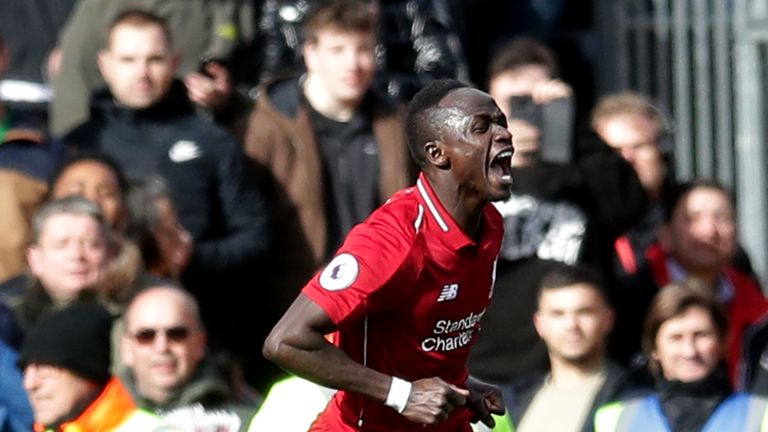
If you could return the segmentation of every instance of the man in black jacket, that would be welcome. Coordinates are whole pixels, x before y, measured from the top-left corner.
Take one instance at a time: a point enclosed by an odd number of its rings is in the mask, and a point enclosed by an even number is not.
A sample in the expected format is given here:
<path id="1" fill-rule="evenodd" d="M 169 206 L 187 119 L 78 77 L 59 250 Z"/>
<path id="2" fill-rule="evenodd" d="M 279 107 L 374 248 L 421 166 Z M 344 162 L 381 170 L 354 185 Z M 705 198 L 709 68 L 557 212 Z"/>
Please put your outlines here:
<path id="1" fill-rule="evenodd" d="M 470 357 L 470 371 L 481 379 L 500 384 L 534 372 L 543 372 L 547 366 L 547 350 L 535 331 L 531 318 L 537 307 L 536 295 L 542 276 L 560 263 L 587 266 L 599 272 L 610 295 L 614 287 L 611 283 L 614 240 L 643 216 L 647 203 L 646 194 L 631 165 L 593 135 L 581 137 L 573 145 L 560 128 L 568 119 L 557 119 L 558 115 L 567 114 L 567 110 L 552 111 L 573 93 L 564 82 L 557 80 L 553 53 L 536 41 L 524 40 L 512 43 L 496 57 L 491 67 L 490 93 L 510 118 L 509 128 L 514 137 L 516 151 L 512 161 L 514 182 L 510 199 L 495 204 L 504 218 L 505 236 L 498 263 L 494 300 L 483 318 L 483 329 Z M 513 97 L 526 98 L 530 104 L 515 105 Z M 553 136 L 563 139 L 552 141 Z"/>
<path id="2" fill-rule="evenodd" d="M 191 258 L 184 280 L 204 306 L 203 313 L 214 347 L 250 346 L 255 344 L 235 344 L 234 335 L 245 326 L 256 329 L 262 324 L 252 322 L 257 314 L 249 307 L 257 297 L 255 292 L 238 281 L 250 279 L 269 243 L 266 204 L 237 142 L 228 132 L 196 114 L 182 83 L 174 78 L 179 59 L 174 55 L 167 25 L 161 18 L 143 11 L 131 10 L 119 15 L 109 28 L 107 46 L 99 53 L 99 67 L 109 87 L 93 94 L 90 120 L 77 128 L 66 139 L 77 148 L 103 151 L 121 164 L 129 176 L 159 175 L 167 182 L 181 223 L 192 235 L 194 244 Z M 212 286 L 220 288 L 211 293 Z"/>

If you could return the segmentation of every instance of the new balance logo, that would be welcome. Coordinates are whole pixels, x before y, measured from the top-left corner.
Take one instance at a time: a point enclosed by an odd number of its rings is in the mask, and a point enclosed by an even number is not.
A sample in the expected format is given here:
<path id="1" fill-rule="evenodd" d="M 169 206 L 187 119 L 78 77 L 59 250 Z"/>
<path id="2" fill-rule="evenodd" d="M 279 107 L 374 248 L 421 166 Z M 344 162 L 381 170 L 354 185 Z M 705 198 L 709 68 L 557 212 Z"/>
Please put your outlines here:
<path id="1" fill-rule="evenodd" d="M 455 299 L 458 295 L 459 285 L 457 284 L 448 284 L 443 286 L 440 295 L 436 301 L 441 302 Z"/>

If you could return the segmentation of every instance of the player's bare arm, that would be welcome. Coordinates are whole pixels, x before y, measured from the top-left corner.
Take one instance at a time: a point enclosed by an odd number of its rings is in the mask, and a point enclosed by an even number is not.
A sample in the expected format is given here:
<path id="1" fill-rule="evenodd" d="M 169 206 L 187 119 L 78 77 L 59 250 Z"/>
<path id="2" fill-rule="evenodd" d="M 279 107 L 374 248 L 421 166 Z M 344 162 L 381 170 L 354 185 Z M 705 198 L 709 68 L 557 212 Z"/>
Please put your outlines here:
<path id="1" fill-rule="evenodd" d="M 336 331 L 335 326 L 323 309 L 303 294 L 300 294 L 266 339 L 263 349 L 264 356 L 288 371 L 324 386 L 353 392 L 364 395 L 383 404 L 387 402 L 394 378 L 359 364 L 347 356 L 342 350 L 328 342 L 323 335 Z M 401 414 L 413 422 L 424 424 L 435 424 L 446 420 L 453 408 L 466 404 L 470 391 L 452 385 L 437 377 L 415 380 L 410 386 Z"/>

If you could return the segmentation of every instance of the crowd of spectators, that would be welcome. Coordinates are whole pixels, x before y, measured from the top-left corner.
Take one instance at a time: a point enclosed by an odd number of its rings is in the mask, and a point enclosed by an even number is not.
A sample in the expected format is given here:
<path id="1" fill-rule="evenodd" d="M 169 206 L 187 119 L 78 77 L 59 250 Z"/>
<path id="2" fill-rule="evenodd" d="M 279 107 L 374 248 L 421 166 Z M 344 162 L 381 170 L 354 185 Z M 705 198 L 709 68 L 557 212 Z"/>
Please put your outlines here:
<path id="1" fill-rule="evenodd" d="M 334 391 L 283 373 L 261 355 L 263 340 L 309 278 L 328 262 L 348 232 L 396 192 L 414 184 L 418 172 L 409 152 L 403 123 L 406 103 L 424 84 L 438 78 L 471 79 L 464 23 L 451 0 L 262 0 L 98 0 L 10 1 L 0 7 L 0 310 L 0 432 L 39 430 L 214 431 L 306 430 Z M 677 179 L 665 112 L 646 96 L 629 90 L 602 96 L 589 113 L 577 98 L 585 90 L 568 84 L 554 51 L 538 38 L 519 37 L 499 46 L 476 85 L 489 93 L 507 117 L 514 144 L 512 198 L 496 204 L 505 228 L 490 307 L 484 312 L 468 365 L 472 375 L 503 388 L 508 414 L 496 418 L 496 431 L 623 431 L 645 418 L 672 425 L 674 431 L 749 430 L 767 411 L 761 395 L 768 395 L 768 366 L 765 361 L 768 304 L 745 251 L 738 245 L 734 201 L 729 191 L 712 179 Z"/>

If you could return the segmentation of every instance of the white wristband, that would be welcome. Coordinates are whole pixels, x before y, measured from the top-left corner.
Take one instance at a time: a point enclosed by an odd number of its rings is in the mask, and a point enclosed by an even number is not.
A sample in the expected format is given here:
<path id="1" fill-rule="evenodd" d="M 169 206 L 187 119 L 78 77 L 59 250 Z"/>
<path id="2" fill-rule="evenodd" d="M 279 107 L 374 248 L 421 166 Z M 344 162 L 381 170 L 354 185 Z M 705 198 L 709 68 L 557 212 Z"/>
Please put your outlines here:
<path id="1" fill-rule="evenodd" d="M 406 381 L 402 379 L 393 376 L 385 403 L 388 406 L 394 409 L 400 414 L 404 411 L 409 398 L 412 386 L 411 382 Z"/>

